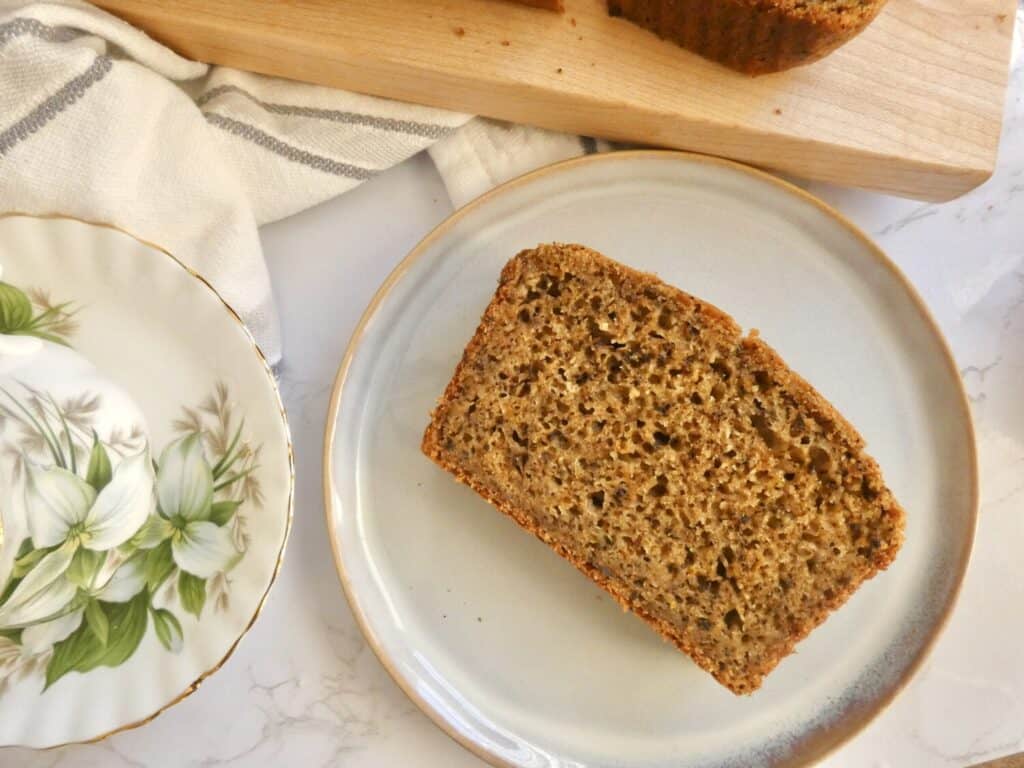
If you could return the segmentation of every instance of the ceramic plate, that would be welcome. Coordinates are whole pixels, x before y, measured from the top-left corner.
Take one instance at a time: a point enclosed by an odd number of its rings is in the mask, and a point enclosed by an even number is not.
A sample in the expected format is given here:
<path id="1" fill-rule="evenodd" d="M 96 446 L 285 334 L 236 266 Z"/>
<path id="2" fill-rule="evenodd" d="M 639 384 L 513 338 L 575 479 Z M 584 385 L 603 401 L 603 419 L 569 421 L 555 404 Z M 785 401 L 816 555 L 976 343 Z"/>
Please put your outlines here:
<path id="1" fill-rule="evenodd" d="M 976 516 L 976 467 L 971 421 L 955 365 L 932 319 L 904 276 L 863 235 L 816 199 L 772 177 L 732 163 L 676 153 L 618 153 L 557 165 L 509 183 L 458 212 L 422 242 L 388 279 L 364 317 L 338 375 L 326 436 L 325 479 L 327 522 L 344 588 L 369 641 L 402 688 L 449 734 L 496 766 L 635 767 L 798 765 L 813 761 L 854 733 L 884 706 L 917 668 L 953 604 L 968 558 Z M 418 448 L 428 418 L 496 286 L 501 267 L 516 251 L 547 241 L 581 242 L 713 302 L 762 335 L 858 427 L 908 514 L 906 543 L 892 568 L 865 586 L 788 657 L 753 696 L 736 698 L 555 554 L 422 456 Z"/>
<path id="2" fill-rule="evenodd" d="M 290 525 L 293 476 L 288 428 L 270 369 L 240 321 L 211 288 L 166 253 L 111 228 L 65 219 L 12 216 L 0 219 L 0 518 L 0 745 L 43 747 L 97 738 L 145 722 L 192 691 L 226 659 L 257 616 L 277 572 Z"/>

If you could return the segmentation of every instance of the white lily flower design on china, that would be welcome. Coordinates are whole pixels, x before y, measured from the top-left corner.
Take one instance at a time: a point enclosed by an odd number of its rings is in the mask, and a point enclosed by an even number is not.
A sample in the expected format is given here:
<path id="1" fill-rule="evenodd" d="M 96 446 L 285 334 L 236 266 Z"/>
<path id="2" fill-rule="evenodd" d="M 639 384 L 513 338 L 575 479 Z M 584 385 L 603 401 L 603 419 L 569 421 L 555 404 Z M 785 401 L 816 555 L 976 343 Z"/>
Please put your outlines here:
<path id="1" fill-rule="evenodd" d="M 242 560 L 249 543 L 243 506 L 263 504 L 257 471 L 261 447 L 243 439 L 244 419 L 235 418 L 227 386 L 221 383 L 196 408 L 185 407 L 171 426 L 180 435 L 154 459 L 146 433 L 123 419 L 111 419 L 102 406 L 110 390 L 104 383 L 84 391 L 59 386 L 55 392 L 37 376 L 31 358 L 0 368 L 0 457 L 14 457 L 5 475 L 12 479 L 11 498 L 0 488 L 0 514 L 14 535 L 0 544 L 0 695 L 9 681 L 39 669 L 44 673 L 44 691 L 71 672 L 85 674 L 99 667 L 120 667 L 140 649 L 150 627 L 161 645 L 172 654 L 182 652 L 185 636 L 181 610 L 200 622 L 208 605 L 215 614 L 229 610 L 230 571 Z M 56 354 L 78 358 L 77 352 L 48 338 L 70 314 L 63 305 L 47 305 L 26 325 L 21 291 L 0 281 L 0 337 L 37 336 L 46 346 L 48 371 Z"/>
<path id="2" fill-rule="evenodd" d="M 158 514 L 150 519 L 140 534 L 138 545 L 144 549 L 153 549 L 169 539 L 174 564 L 184 572 L 200 579 L 206 579 L 231 568 L 243 554 L 235 548 L 230 531 L 220 518 L 224 510 L 231 512 L 238 506 L 236 502 L 213 502 L 214 491 L 236 478 L 228 478 L 217 483 L 214 477 L 215 468 L 205 458 L 200 433 L 192 433 L 179 439 L 165 448 L 159 460 L 156 482 Z"/>
<path id="3" fill-rule="evenodd" d="M 25 574 L 0 610 L 0 629 L 20 629 L 23 651 L 39 652 L 66 638 L 79 627 L 91 601 L 123 602 L 135 596 L 145 584 L 133 568 L 123 568 L 115 549 L 130 539 L 148 517 L 154 505 L 153 474 L 148 448 L 122 460 L 112 472 L 107 457 L 92 460 L 85 479 L 69 468 L 58 466 L 42 468 L 26 460 L 25 504 L 33 550 L 17 564 Z M 93 456 L 101 456 L 102 445 L 97 441 Z"/>

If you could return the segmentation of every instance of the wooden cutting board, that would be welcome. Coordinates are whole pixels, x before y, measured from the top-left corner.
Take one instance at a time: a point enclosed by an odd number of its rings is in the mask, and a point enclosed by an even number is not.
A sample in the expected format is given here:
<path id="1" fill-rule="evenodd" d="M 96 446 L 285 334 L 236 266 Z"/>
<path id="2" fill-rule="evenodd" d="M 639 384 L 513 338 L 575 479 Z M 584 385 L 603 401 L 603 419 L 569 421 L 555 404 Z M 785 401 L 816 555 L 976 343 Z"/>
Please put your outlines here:
<path id="1" fill-rule="evenodd" d="M 892 0 L 865 33 L 821 62 L 784 73 L 754 78 L 737 74 L 662 41 L 623 20 L 608 17 L 603 0 L 567 0 L 564 16 L 497 0 L 101 0 L 97 2 L 188 57 L 249 70 L 593 136 L 711 153 L 802 176 L 938 201 L 954 198 L 984 181 L 993 170 L 1000 133 L 1016 0 Z"/>

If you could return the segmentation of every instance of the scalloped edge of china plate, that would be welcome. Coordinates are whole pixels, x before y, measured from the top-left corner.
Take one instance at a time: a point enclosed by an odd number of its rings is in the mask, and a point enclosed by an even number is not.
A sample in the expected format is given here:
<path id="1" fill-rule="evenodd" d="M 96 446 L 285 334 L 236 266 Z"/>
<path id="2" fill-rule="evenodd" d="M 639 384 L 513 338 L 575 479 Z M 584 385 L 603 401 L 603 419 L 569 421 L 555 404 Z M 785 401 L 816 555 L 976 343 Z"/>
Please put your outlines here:
<path id="1" fill-rule="evenodd" d="M 144 717 L 87 739 L 69 741 L 44 747 L 36 747 L 14 744 L 0 745 L 0 749 L 13 748 L 24 748 L 42 752 L 79 744 L 94 744 L 120 733 L 144 726 L 197 691 L 202 684 L 225 665 L 259 617 L 280 572 L 294 517 L 295 465 L 292 439 L 286 413 L 272 369 L 266 357 L 238 314 L 206 279 L 162 246 L 139 237 L 114 224 L 57 213 L 39 214 L 13 211 L 0 214 L 0 219 L 21 217 L 43 220 L 65 220 L 116 231 L 164 255 L 208 290 L 223 307 L 229 316 L 242 330 L 245 338 L 251 345 L 268 379 L 284 429 L 288 462 L 288 490 L 287 515 L 284 532 L 270 580 L 256 607 L 253 615 L 216 665 L 201 674 L 180 693 L 154 712 Z"/>
<path id="2" fill-rule="evenodd" d="M 916 288 L 877 244 L 847 217 L 807 191 L 774 175 L 743 164 L 712 156 L 674 150 L 629 150 L 583 156 L 551 164 L 503 183 L 460 208 L 431 230 L 397 265 L 375 293 L 352 334 L 335 378 L 326 422 L 323 450 L 323 487 L 325 519 L 336 569 L 347 601 L 366 640 L 392 679 L 412 702 L 454 741 L 495 768 L 517 768 L 513 764 L 490 752 L 455 729 L 399 674 L 370 628 L 356 598 L 334 535 L 331 521 L 335 514 L 332 489 L 333 442 L 340 414 L 341 397 L 353 358 L 363 339 L 365 328 L 388 294 L 416 260 L 461 219 L 503 195 L 540 178 L 582 165 L 626 161 L 641 158 L 712 165 L 747 174 L 815 207 L 857 238 L 882 267 L 905 289 L 911 302 L 935 337 L 960 397 L 961 417 L 969 436 L 970 526 L 961 553 L 954 586 L 948 603 L 916 656 L 889 689 L 870 702 L 853 702 L 831 727 L 822 726 L 807 731 L 775 768 L 794 768 L 815 764 L 848 742 L 891 704 L 923 665 L 945 627 L 958 598 L 967 568 L 976 532 L 980 500 L 978 460 L 974 426 L 966 393 L 947 340 Z"/>

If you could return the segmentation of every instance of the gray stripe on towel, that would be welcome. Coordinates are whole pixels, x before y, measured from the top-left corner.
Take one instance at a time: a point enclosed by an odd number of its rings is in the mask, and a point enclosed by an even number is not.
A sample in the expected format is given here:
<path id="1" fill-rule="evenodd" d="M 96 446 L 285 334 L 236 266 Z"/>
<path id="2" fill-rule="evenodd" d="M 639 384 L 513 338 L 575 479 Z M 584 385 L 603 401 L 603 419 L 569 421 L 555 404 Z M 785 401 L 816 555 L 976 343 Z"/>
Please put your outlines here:
<path id="1" fill-rule="evenodd" d="M 454 128 L 436 124 L 382 117 L 346 111 L 316 108 L 265 102 L 243 89 L 233 85 L 220 85 L 202 94 L 196 99 L 196 103 L 200 108 L 219 96 L 228 93 L 241 95 L 270 113 L 327 120 L 347 125 L 362 126 L 434 139 L 440 139 L 452 132 Z"/>
<path id="2" fill-rule="evenodd" d="M 0 131 L 0 156 L 7 154 L 15 145 L 41 129 L 63 111 L 80 99 L 89 88 L 101 80 L 112 70 L 112 60 L 106 56 L 98 56 L 91 66 L 82 74 L 72 79 L 33 109 L 25 116 L 6 129 Z"/>
<path id="3" fill-rule="evenodd" d="M 372 170 L 333 160 L 292 146 L 249 124 L 213 112 L 205 112 L 204 116 L 209 123 L 256 144 L 276 154 L 294 162 L 328 173 L 361 181 L 369 179 L 376 173 Z"/>
<path id="4" fill-rule="evenodd" d="M 85 34 L 78 30 L 66 27 L 52 27 L 44 24 L 34 19 L 24 18 L 16 18 L 0 26 L 0 49 L 8 42 L 20 36 L 30 35 L 49 42 L 67 42 Z"/>

